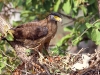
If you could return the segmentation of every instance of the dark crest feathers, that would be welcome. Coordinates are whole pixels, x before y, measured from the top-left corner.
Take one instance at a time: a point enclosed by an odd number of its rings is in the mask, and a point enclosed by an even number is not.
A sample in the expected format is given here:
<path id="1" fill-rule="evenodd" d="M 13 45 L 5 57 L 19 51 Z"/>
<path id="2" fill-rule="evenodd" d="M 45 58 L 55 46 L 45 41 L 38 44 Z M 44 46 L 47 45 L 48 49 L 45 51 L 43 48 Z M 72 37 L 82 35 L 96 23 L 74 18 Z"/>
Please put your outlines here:
<path id="1" fill-rule="evenodd" d="M 53 12 L 48 15 L 54 15 L 60 17 L 62 16 L 58 13 L 54 12 Z"/>

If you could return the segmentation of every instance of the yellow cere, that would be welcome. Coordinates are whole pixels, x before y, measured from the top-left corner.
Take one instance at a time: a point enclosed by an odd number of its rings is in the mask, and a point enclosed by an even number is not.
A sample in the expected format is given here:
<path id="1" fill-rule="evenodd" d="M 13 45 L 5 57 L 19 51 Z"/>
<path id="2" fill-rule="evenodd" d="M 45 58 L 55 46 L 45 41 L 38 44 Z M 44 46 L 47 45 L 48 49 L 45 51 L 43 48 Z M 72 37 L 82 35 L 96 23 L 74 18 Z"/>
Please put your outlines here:
<path id="1" fill-rule="evenodd" d="M 59 21 L 63 21 L 62 20 L 60 17 L 56 16 L 54 16 L 55 20 Z"/>

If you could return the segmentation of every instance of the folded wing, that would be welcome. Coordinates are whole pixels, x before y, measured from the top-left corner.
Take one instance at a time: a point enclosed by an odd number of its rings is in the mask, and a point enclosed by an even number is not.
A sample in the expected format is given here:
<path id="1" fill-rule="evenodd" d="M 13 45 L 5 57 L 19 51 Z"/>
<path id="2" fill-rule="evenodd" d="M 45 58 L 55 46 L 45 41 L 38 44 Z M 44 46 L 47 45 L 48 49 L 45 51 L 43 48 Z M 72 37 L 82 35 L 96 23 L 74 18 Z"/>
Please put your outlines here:
<path id="1" fill-rule="evenodd" d="M 36 40 L 41 38 L 47 35 L 48 33 L 48 28 L 46 26 L 34 25 L 36 24 L 31 22 L 23 25 L 18 26 L 17 28 L 13 29 L 14 31 L 14 37 L 17 41 L 18 38 L 18 40 L 23 39 Z"/>

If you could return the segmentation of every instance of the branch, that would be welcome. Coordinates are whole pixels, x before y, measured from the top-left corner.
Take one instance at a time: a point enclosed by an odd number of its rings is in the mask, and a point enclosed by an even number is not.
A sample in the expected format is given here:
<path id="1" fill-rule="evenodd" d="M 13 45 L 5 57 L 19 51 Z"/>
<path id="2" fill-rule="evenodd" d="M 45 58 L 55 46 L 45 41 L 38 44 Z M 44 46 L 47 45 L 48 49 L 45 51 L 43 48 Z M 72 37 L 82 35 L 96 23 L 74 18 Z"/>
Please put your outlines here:
<path id="1" fill-rule="evenodd" d="M 27 75 L 27 74 L 26 70 L 27 72 L 30 68 L 32 68 L 30 69 L 35 68 L 37 74 L 38 73 L 42 73 L 40 74 L 45 73 L 45 75 L 51 75 L 47 69 L 47 67 L 40 63 L 36 55 L 35 54 L 35 53 L 30 56 L 27 55 L 27 50 L 26 52 L 27 48 L 23 46 L 22 45 L 20 42 L 13 40 L 14 41 L 9 41 L 5 38 L 7 35 L 9 30 L 11 29 L 10 24 L 8 24 L 4 18 L 0 16 L 0 33 L 2 34 L 2 38 L 4 38 L 4 40 L 5 40 L 13 47 L 16 52 L 18 58 L 25 64 L 27 64 L 25 68 L 22 64 L 23 67 L 21 68 L 17 67 L 17 69 L 15 71 L 19 68 L 21 72 L 22 70 L 23 69 L 26 73 L 26 75 Z M 15 73 L 12 75 L 16 75 L 16 71 Z M 45 70 L 45 72 L 42 71 Z M 18 73 L 20 73 L 19 70 Z M 38 64 L 38 68 L 37 66 Z M 33 63 L 35 64 L 32 64 Z M 44 70 L 41 70 L 42 69 Z"/>
<path id="2" fill-rule="evenodd" d="M 1 39 L 7 36 L 7 32 L 10 28 L 11 30 L 11 25 L 8 23 L 7 22 L 1 14 L 0 17 L 0 27 Z"/>
<path id="3" fill-rule="evenodd" d="M 59 12 L 62 16 L 66 17 L 74 21 L 76 20 L 76 18 L 72 18 L 72 17 L 64 14 L 60 12 Z"/>
<path id="4" fill-rule="evenodd" d="M 100 19 L 100 0 L 96 0 L 98 1 L 98 7 L 99 17 Z"/>
<path id="5" fill-rule="evenodd" d="M 22 46 L 21 45 L 20 43 L 13 41 L 9 41 L 7 40 L 8 43 L 13 47 L 16 52 L 18 57 L 24 62 L 32 60 L 31 59 L 31 57 L 28 57 L 26 53 L 26 48 Z M 0 40 L 6 37 L 8 33 L 8 32 L 11 28 L 11 25 L 6 21 L 2 15 L 0 15 L 0 28 L 1 38 L 0 36 L 1 39 Z"/>
<path id="6" fill-rule="evenodd" d="M 27 52 L 25 51 L 28 50 L 19 43 L 14 41 L 8 41 L 9 44 L 13 47 L 16 52 L 17 55 L 20 60 L 21 58 L 21 62 L 22 61 L 25 63 L 30 61 L 32 57 L 31 56 L 27 56 Z"/>

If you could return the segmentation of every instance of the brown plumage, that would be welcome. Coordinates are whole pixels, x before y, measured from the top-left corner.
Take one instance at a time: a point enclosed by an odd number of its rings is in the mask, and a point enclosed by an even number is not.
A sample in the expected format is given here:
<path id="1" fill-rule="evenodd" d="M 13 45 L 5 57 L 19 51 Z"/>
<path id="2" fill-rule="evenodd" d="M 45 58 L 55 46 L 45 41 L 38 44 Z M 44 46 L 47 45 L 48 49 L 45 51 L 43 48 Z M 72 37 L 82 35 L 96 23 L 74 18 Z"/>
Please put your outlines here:
<path id="1" fill-rule="evenodd" d="M 30 22 L 19 26 L 13 29 L 14 31 L 13 36 L 14 34 L 14 40 L 19 42 L 24 46 L 28 48 L 33 48 L 38 47 L 38 49 L 41 53 L 43 49 L 43 47 L 46 51 L 48 47 L 51 39 L 53 38 L 57 30 L 57 22 L 61 22 L 62 20 L 59 14 L 57 13 L 52 13 L 50 14 L 44 19 L 40 21 Z"/>

